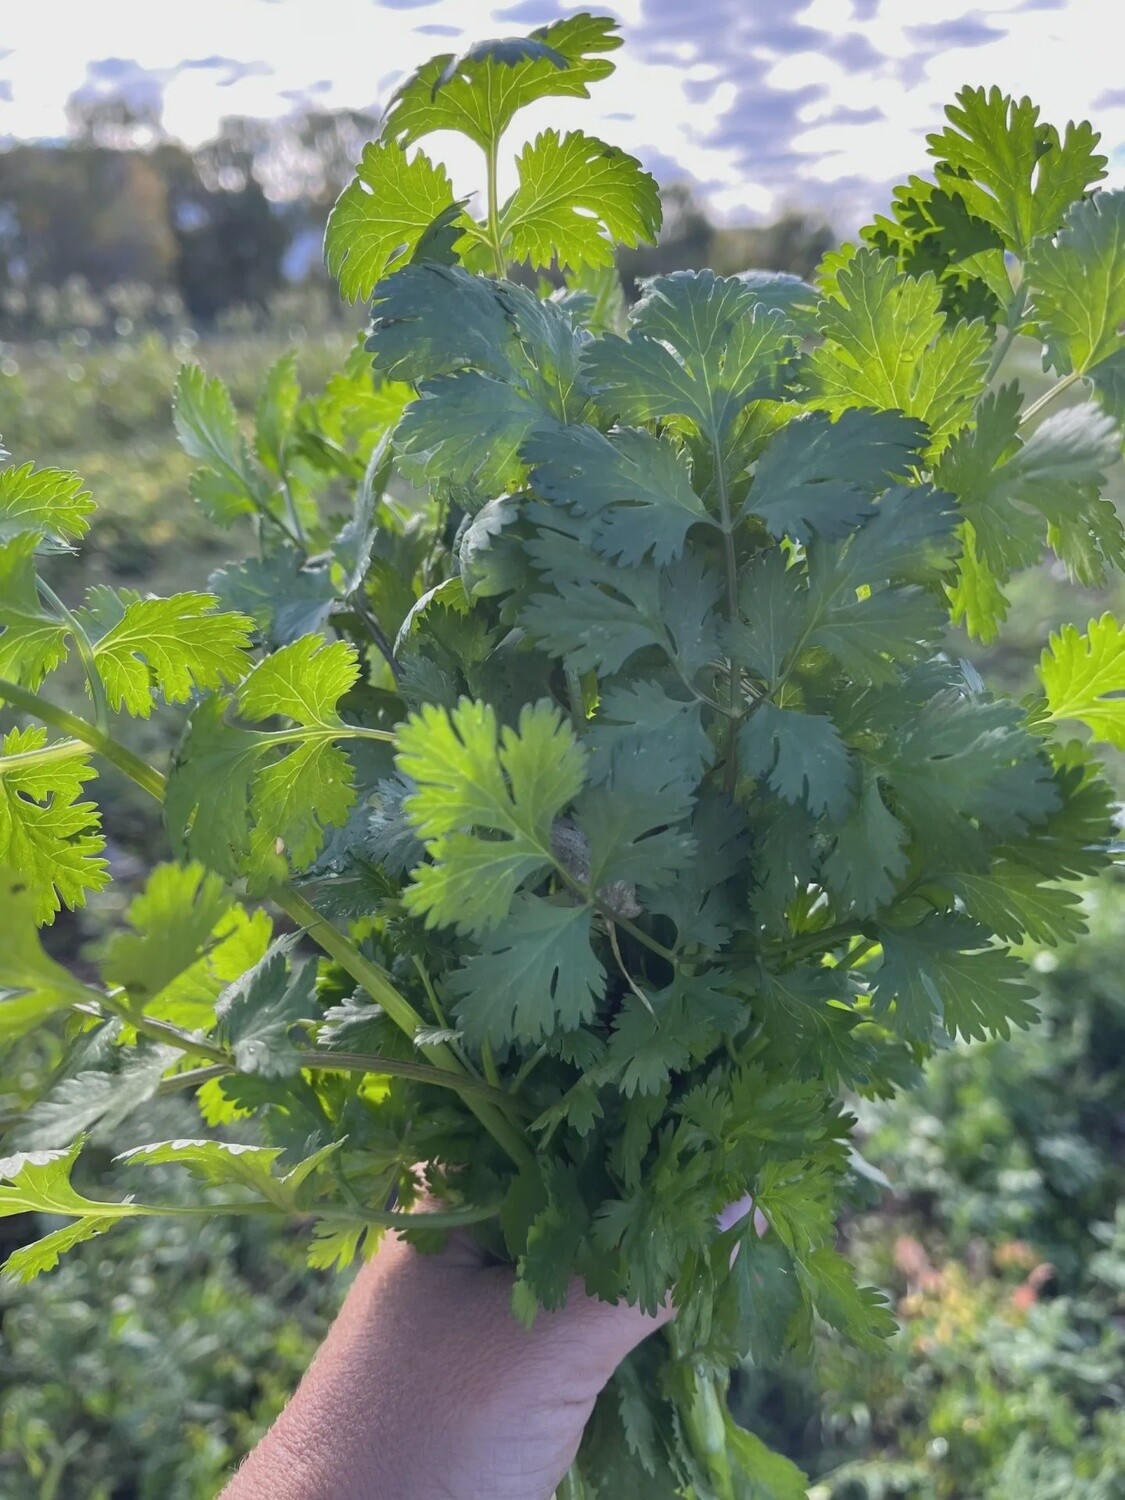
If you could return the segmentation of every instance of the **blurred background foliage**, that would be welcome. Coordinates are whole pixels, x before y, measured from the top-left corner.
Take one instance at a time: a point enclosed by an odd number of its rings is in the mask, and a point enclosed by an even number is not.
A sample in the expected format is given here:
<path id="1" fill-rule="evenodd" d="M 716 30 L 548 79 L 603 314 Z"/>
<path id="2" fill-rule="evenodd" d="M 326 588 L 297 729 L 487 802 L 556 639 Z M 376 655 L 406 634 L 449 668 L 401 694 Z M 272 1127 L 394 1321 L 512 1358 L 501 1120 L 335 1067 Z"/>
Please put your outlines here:
<path id="1" fill-rule="evenodd" d="M 923 1088 L 892 1102 L 857 1100 L 865 1152 L 841 1237 L 863 1274 L 895 1298 L 902 1330 L 880 1356 L 860 1355 L 825 1334 L 815 1368 L 746 1366 L 734 1394 L 738 1415 L 812 1474 L 814 1500 L 1119 1500 L 1125 1454 L 1125 879 L 1110 878 L 1084 892 L 1091 934 L 1074 950 L 1033 955 L 1043 994 L 1041 1024 L 1009 1041 L 954 1047 L 929 1066 Z M 117 100 L 75 103 L 68 143 L 18 145 L 0 153 L 0 430 L 15 459 L 79 469 L 100 505 L 81 555 L 57 575 L 68 600 L 99 581 L 162 593 L 197 586 L 251 536 L 214 531 L 186 494 L 190 464 L 176 447 L 168 407 L 180 363 L 195 359 L 228 382 L 239 410 L 252 412 L 264 373 L 285 349 L 296 348 L 305 390 L 319 391 L 350 348 L 363 311 L 342 306 L 319 266 L 323 217 L 371 129 L 371 116 L 308 113 L 283 122 L 228 120 L 217 138 L 194 153 L 163 137 L 158 121 Z M 307 1270 L 297 1242 L 249 1219 L 205 1224 L 153 1221 L 81 1247 L 29 1288 L 0 1287 L 0 1495 L 5 1500 L 207 1500 L 276 1413 L 303 1370 L 344 1292 L 346 1280 Z M 707 264 L 726 274 L 753 266 L 808 274 L 835 238 L 827 225 L 796 211 L 757 229 L 714 226 L 687 186 L 670 186 L 660 244 L 620 259 L 627 288 L 654 272 Z M 118 882 L 81 913 L 64 913 L 49 935 L 53 951 L 78 969 L 166 847 L 150 807 L 111 774 L 98 783 Z M 1016 580 L 1006 635 L 987 652 L 957 638 L 949 646 L 1007 690 L 1024 691 L 1049 629 L 1124 601 L 1075 588 L 1050 564 Z M 181 1099 L 162 1098 L 100 1146 L 99 1188 L 113 1182 L 112 1155 L 139 1140 L 199 1133 L 198 1120 Z M 28 1051 L 7 1059 L 0 1095 L 0 1127 L 18 1117 L 52 1057 Z M 169 747 L 176 717 L 136 725 L 138 751 L 157 756 Z M 42 1227 L 6 1219 L 0 1253 Z M 1041 373 L 1025 366 L 1019 374 L 1033 388 Z"/>

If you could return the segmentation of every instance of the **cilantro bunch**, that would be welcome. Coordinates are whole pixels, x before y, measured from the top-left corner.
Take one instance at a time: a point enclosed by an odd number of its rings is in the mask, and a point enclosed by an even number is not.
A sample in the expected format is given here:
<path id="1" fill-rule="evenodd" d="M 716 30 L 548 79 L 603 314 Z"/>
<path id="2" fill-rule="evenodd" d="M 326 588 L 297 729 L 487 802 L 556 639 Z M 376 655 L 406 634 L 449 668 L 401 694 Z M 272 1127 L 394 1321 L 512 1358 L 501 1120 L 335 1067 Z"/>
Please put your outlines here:
<path id="1" fill-rule="evenodd" d="M 514 1266 L 517 1314 L 559 1304 L 576 1276 L 596 1295 L 656 1307 L 671 1290 L 680 1313 L 665 1337 L 633 1355 L 599 1405 L 571 1489 L 592 1494 L 803 1495 L 802 1476 L 730 1420 L 722 1396 L 730 1366 L 808 1342 L 815 1317 L 870 1345 L 894 1326 L 881 1295 L 857 1285 L 835 1242 L 835 1217 L 858 1165 L 846 1099 L 908 1086 L 933 1048 L 1026 1026 L 1036 1012 L 1019 945 L 1070 942 L 1085 930 L 1076 882 L 1110 859 L 1113 799 L 1086 741 L 1125 747 L 1125 630 L 1110 616 L 1050 638 L 1030 701 L 994 695 L 947 646 L 951 619 L 986 641 L 1004 624 L 1007 580 L 1051 550 L 1077 581 L 1098 583 L 1125 559 L 1125 533 L 1103 489 L 1125 421 L 1125 194 L 1093 191 L 1105 168 L 1088 125 L 1055 132 L 1028 102 L 965 89 L 932 146 L 934 179 L 912 179 L 860 241 L 826 257 L 815 287 L 783 274 L 657 276 L 627 312 L 613 270 L 614 246 L 653 238 L 660 223 L 656 186 L 633 158 L 579 131 L 544 130 L 518 154 L 515 191 L 499 201 L 500 141 L 519 109 L 550 96 L 580 97 L 612 71 L 613 23 L 586 15 L 426 64 L 401 87 L 327 225 L 326 256 L 346 298 L 370 300 L 370 329 L 323 394 L 304 395 L 291 357 L 270 372 L 249 442 L 221 383 L 188 366 L 176 388 L 175 425 L 198 468 L 191 494 L 220 526 L 249 517 L 260 549 L 195 592 L 158 600 L 100 588 L 72 609 L 44 583 L 38 561 L 80 540 L 93 506 L 76 477 L 25 466 L 0 472 L 0 695 L 30 722 L 7 736 L 0 765 L 1 1036 L 18 1061 L 40 1027 L 65 1021 L 67 1054 L 13 1133 L 0 1211 L 62 1214 L 70 1223 L 10 1258 L 9 1274 L 28 1277 L 123 1217 L 166 1211 L 158 1201 L 102 1202 L 73 1182 L 84 1135 L 99 1138 L 156 1092 L 190 1091 L 213 1128 L 254 1117 L 264 1143 L 154 1142 L 129 1158 L 193 1172 L 212 1210 L 311 1220 L 311 1263 L 345 1265 L 392 1225 L 426 1246 L 463 1224 Z M 78 980 L 45 954 L 36 927 L 108 882 L 97 807 L 83 794 L 104 760 L 162 801 L 172 851 L 104 946 L 98 983 Z M 138 758 L 116 727 L 163 701 L 190 705 L 167 776 Z M 484 189 L 477 212 L 415 142 L 452 128 L 481 148 Z M 1054 383 L 1032 403 L 1005 369 L 1015 339 L 1037 339 Z M 89 716 L 65 710 L 41 688 L 72 651 L 87 677 Z M 440 1207 L 412 1216 L 419 1161 Z M 769 1230 L 726 1214 L 749 1193 Z"/>

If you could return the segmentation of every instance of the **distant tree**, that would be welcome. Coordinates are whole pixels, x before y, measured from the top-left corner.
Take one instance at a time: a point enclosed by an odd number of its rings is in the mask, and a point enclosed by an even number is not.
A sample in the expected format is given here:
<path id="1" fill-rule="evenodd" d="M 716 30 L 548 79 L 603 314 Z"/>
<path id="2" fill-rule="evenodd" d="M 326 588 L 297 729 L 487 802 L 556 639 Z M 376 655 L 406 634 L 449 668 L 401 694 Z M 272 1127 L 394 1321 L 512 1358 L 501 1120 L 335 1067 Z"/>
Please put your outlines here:
<path id="1" fill-rule="evenodd" d="M 720 229 L 715 233 L 712 267 L 723 274 L 732 274 L 750 268 L 789 272 L 806 278 L 812 274 L 825 252 L 837 243 L 837 236 L 823 219 L 797 210 L 790 210 L 772 223 L 762 226 Z"/>
<path id="2" fill-rule="evenodd" d="M 66 147 L 18 145 L 0 154 L 0 202 L 5 208 L 4 231 L 0 239 L 8 279 L 33 284 L 60 285 L 71 276 L 82 276 L 96 290 L 122 281 L 141 281 L 164 287 L 174 283 L 178 248 L 170 226 L 165 180 L 151 158 L 142 152 L 113 150 L 83 141 Z"/>
<path id="3" fill-rule="evenodd" d="M 620 252 L 619 265 L 630 292 L 641 278 L 676 270 L 708 267 L 722 274 L 733 274 L 749 268 L 784 271 L 804 276 L 811 274 L 824 252 L 837 241 L 830 227 L 821 219 L 799 211 L 790 211 L 765 226 L 716 227 L 688 183 L 674 183 L 663 189 L 664 222 L 657 245 Z"/>
<path id="4" fill-rule="evenodd" d="M 662 188 L 663 225 L 656 245 L 621 251 L 617 260 L 628 294 L 635 293 L 637 280 L 679 269 L 696 269 L 712 265 L 716 230 L 689 184 L 681 182 Z"/>
<path id="5" fill-rule="evenodd" d="M 80 89 L 68 98 L 66 110 L 70 136 L 77 142 L 117 151 L 144 149 L 165 138 L 162 115 L 162 103 L 159 97 L 129 98 L 116 94 L 90 94 Z"/>

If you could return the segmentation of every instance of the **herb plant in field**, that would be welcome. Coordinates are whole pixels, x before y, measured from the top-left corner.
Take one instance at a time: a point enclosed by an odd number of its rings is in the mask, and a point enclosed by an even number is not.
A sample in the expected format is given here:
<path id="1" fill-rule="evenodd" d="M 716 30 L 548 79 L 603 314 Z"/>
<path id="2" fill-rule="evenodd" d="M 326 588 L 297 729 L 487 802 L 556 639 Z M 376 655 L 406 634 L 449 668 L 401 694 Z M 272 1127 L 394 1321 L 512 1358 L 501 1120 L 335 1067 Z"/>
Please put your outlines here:
<path id="1" fill-rule="evenodd" d="M 10 1138 L 0 1209 L 61 1215 L 66 1225 L 9 1259 L 8 1274 L 28 1278 L 123 1218 L 167 1211 L 144 1187 L 146 1164 L 177 1163 L 201 1182 L 197 1209 L 311 1220 L 310 1261 L 345 1265 L 395 1225 L 426 1246 L 463 1224 L 516 1268 L 515 1311 L 529 1321 L 579 1277 L 595 1295 L 656 1307 L 671 1289 L 679 1317 L 625 1365 L 599 1405 L 570 1488 L 593 1495 L 799 1496 L 802 1477 L 728 1417 L 722 1395 L 733 1363 L 808 1342 L 814 1317 L 869 1345 L 893 1327 L 881 1296 L 857 1285 L 835 1244 L 834 1219 L 856 1164 L 845 1097 L 908 1086 L 933 1048 L 1028 1024 L 1035 997 L 1016 948 L 1081 936 L 1078 881 L 1109 860 L 1112 802 L 1087 741 L 1125 747 L 1125 630 L 1109 616 L 1046 642 L 1034 699 L 997 698 L 944 647 L 950 618 L 987 640 L 1004 624 L 1006 580 L 1051 549 L 1077 580 L 1096 583 L 1125 558 L 1125 534 L 1102 488 L 1125 421 L 1125 194 L 1095 191 L 1106 162 L 1088 125 L 1056 132 L 1028 102 L 966 89 L 931 142 L 933 179 L 913 178 L 856 244 L 827 256 L 815 287 L 781 274 L 658 276 L 626 313 L 613 270 L 614 246 L 653 238 L 660 221 L 655 184 L 631 157 L 578 131 L 545 130 L 518 154 L 515 192 L 498 200 L 501 138 L 521 108 L 547 96 L 580 96 L 612 71 L 613 23 L 581 14 L 531 34 L 432 60 L 401 87 L 328 223 L 326 255 L 346 297 L 371 301 L 369 334 L 321 396 L 304 396 L 291 358 L 271 371 L 250 438 L 219 381 L 186 367 L 174 403 L 197 503 L 220 525 L 252 516 L 261 548 L 193 592 L 162 600 L 100 588 L 68 607 L 40 578 L 39 560 L 79 542 L 93 505 L 76 476 L 23 466 L 0 472 L 0 695 L 20 717 L 0 759 L 0 1036 L 16 1063 L 35 1027 L 64 1025 L 70 1050 Z M 109 881 L 90 783 L 107 762 L 163 802 L 170 852 L 102 949 L 98 982 L 77 979 L 45 954 L 37 928 Z M 137 1196 L 107 1203 L 82 1187 L 82 1148 L 156 1092 L 190 1091 L 210 1127 L 255 1117 L 262 1145 L 160 1141 L 135 1152 Z M 185 704 L 184 735 L 166 772 L 138 760 L 116 729 L 161 701 Z M 476 211 L 416 143 L 450 128 L 481 148 L 485 188 Z M 1030 404 L 1005 365 L 1016 336 L 1038 339 L 1053 384 Z M 89 712 L 62 709 L 50 677 L 74 653 L 87 677 Z M 769 1229 L 759 1238 L 751 1214 L 717 1216 L 749 1193 Z M 411 1216 L 420 1162 L 437 1206 Z"/>

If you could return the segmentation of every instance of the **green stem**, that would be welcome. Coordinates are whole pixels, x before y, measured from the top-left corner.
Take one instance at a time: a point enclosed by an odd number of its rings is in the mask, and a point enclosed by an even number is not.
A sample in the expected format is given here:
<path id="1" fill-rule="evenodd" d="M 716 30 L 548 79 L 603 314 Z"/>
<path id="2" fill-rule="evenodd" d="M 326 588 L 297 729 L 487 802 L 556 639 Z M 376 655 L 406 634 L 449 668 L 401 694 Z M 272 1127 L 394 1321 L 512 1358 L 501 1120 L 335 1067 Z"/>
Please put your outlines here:
<path id="1" fill-rule="evenodd" d="M 472 1077 L 461 1077 L 443 1069 L 405 1059 L 395 1059 L 374 1055 L 309 1050 L 298 1052 L 296 1059 L 300 1066 L 311 1070 L 355 1072 L 403 1077 L 434 1086 L 450 1089 L 464 1096 L 479 1098 L 510 1114 L 514 1111 L 527 1115 L 531 1114 L 504 1090 Z"/>
<path id="2" fill-rule="evenodd" d="M 192 1204 L 146 1204 L 133 1201 L 123 1202 L 88 1200 L 97 1204 L 96 1211 L 84 1216 L 66 1210 L 67 1217 L 119 1218 L 140 1217 L 211 1217 L 221 1215 L 242 1215 L 267 1214 L 291 1216 L 295 1213 L 320 1219 L 356 1223 L 357 1211 L 316 1205 L 291 1211 L 264 1200 Z M 414 1213 L 384 1212 L 364 1209 L 363 1222 L 388 1230 L 450 1229 L 487 1220 L 499 1214 L 499 1204 L 493 1203 Z"/>
<path id="3" fill-rule="evenodd" d="M 449 1029 L 447 1018 L 441 1005 L 430 977 L 421 958 L 414 954 L 413 961 L 415 969 L 418 974 L 437 1023 L 443 1029 Z"/>
<path id="4" fill-rule="evenodd" d="M 855 946 L 835 967 L 839 969 L 850 969 L 856 966 L 874 949 L 879 946 L 877 939 L 866 938 Z"/>
<path id="5" fill-rule="evenodd" d="M 256 742 L 259 747 L 309 742 L 318 740 L 367 739 L 385 742 L 394 742 L 394 732 L 343 723 L 339 725 L 296 726 L 286 730 L 266 731 L 257 734 Z"/>
<path id="6" fill-rule="evenodd" d="M 716 436 L 712 444 L 713 458 L 723 540 L 726 586 L 726 609 L 728 625 L 733 626 L 738 618 L 738 568 L 734 534 L 724 462 L 720 445 Z M 733 795 L 737 778 L 736 743 L 738 724 L 738 687 L 740 675 L 739 666 L 732 653 L 729 664 L 728 696 L 730 719 L 727 728 L 724 768 L 724 786 L 728 795 Z"/>
<path id="7" fill-rule="evenodd" d="M 1021 429 L 1031 422 L 1034 418 L 1060 395 L 1082 378 L 1082 371 L 1073 371 L 1061 379 L 1053 386 L 1030 405 L 1022 415 L 1019 424 Z"/>
<path id="8" fill-rule="evenodd" d="M 99 727 L 41 698 L 37 694 L 4 679 L 0 679 L 0 698 L 9 702 L 14 708 L 35 718 L 95 751 L 157 800 L 163 800 L 165 777 Z"/>
<path id="9" fill-rule="evenodd" d="M 231 1074 L 232 1068 L 225 1063 L 215 1063 L 195 1068 L 187 1069 L 162 1080 L 157 1089 L 157 1094 L 161 1097 L 198 1088 L 210 1081 Z"/>
<path id="10" fill-rule="evenodd" d="M 548 1055 L 546 1044 L 541 1044 L 521 1066 L 510 1085 L 510 1092 L 517 1096 L 535 1067 Z"/>
<path id="11" fill-rule="evenodd" d="M 531 1115 L 508 1091 L 493 1088 L 476 1078 L 461 1078 L 428 1064 L 379 1056 L 346 1052 L 326 1052 L 310 1049 L 295 1053 L 294 1061 L 299 1068 L 324 1072 L 348 1072 L 406 1078 L 421 1083 L 448 1089 L 462 1095 L 472 1095 L 490 1102 L 507 1113 Z M 157 1092 L 163 1095 L 194 1089 L 216 1078 L 232 1075 L 238 1071 L 233 1059 L 189 1070 L 173 1075 L 161 1083 Z M 196 1050 L 193 1045 L 183 1044 L 173 1036 L 165 1035 L 159 1038 L 190 1053 Z M 155 1032 L 145 1031 L 155 1039 Z"/>
<path id="12" fill-rule="evenodd" d="M 589 1500 L 589 1491 L 577 1468 L 572 1466 L 564 1476 L 555 1494 L 555 1500 Z"/>
<path id="13" fill-rule="evenodd" d="M 423 1025 L 423 1019 L 406 998 L 399 993 L 383 970 L 364 956 L 355 944 L 324 917 L 301 895 L 289 886 L 271 890 L 270 898 L 382 1006 L 389 1017 L 412 1039 Z M 493 1105 L 466 1095 L 465 1102 L 481 1123 L 519 1167 L 531 1165 L 531 1153 L 521 1132 Z M 446 1043 L 434 1043 L 420 1049 L 434 1066 L 446 1072 L 465 1077 L 463 1066 Z"/>
<path id="14" fill-rule="evenodd" d="M 494 137 L 486 152 L 487 179 L 488 231 L 489 242 L 493 252 L 494 268 L 497 279 L 504 279 L 507 267 L 503 249 L 503 240 L 499 217 L 497 171 L 499 139 Z"/>
<path id="15" fill-rule="evenodd" d="M 187 1055 L 203 1058 L 214 1064 L 222 1064 L 233 1072 L 234 1068 L 233 1059 L 225 1049 L 197 1037 L 169 1023 L 147 1016 L 143 1012 L 135 1010 L 116 995 L 108 994 L 101 997 L 102 1008 L 110 1011 L 141 1034 L 161 1044 L 173 1046 Z"/>
<path id="16" fill-rule="evenodd" d="M 484 1075 L 489 1084 L 495 1088 L 500 1088 L 500 1080 L 491 1045 L 486 1037 L 481 1043 L 481 1056 Z"/>
<path id="17" fill-rule="evenodd" d="M 251 501 L 260 520 L 268 521 L 281 532 L 285 539 L 303 551 L 300 539 L 296 536 L 285 522 L 257 498 L 251 497 Z"/>
<path id="18" fill-rule="evenodd" d="M 734 1477 L 727 1446 L 725 1423 L 725 1404 L 714 1377 L 698 1369 L 692 1375 L 693 1388 L 688 1406 L 682 1412 L 685 1428 L 695 1455 L 706 1471 L 713 1484 L 716 1500 L 735 1500 Z"/>
<path id="19" fill-rule="evenodd" d="M 825 952 L 845 941 L 860 934 L 861 930 L 855 922 L 847 922 L 826 927 L 814 933 L 800 936 L 766 951 L 764 956 L 770 959 L 780 959 L 785 962 L 797 960 L 817 952 Z"/>
<path id="20" fill-rule="evenodd" d="M 291 887 L 283 886 L 271 889 L 270 898 L 279 907 L 383 1007 L 386 1013 L 412 1040 L 422 1023 L 422 1017 L 396 988 L 384 970 L 363 955 L 355 943 L 319 913 L 302 895 Z M 124 772 L 157 800 L 162 802 L 166 778 L 99 728 L 17 685 L 0 678 L 0 697 L 72 738 L 82 741 Z M 466 1105 L 518 1167 L 528 1167 L 534 1159 L 523 1135 L 495 1105 L 467 1095 Z M 440 1042 L 422 1049 L 425 1056 L 440 1070 L 463 1077 L 466 1070 L 448 1046 Z M 136 1026 L 136 1017 L 128 1017 Z"/>
<path id="21" fill-rule="evenodd" d="M 586 719 L 583 694 L 580 675 L 575 667 L 568 661 L 564 666 L 564 675 L 567 691 L 571 725 L 576 735 L 580 735 L 586 727 Z"/>
<path id="22" fill-rule="evenodd" d="M 287 515 L 292 529 L 302 550 L 308 551 L 308 542 L 306 533 L 300 519 L 292 492 L 288 476 L 283 470 L 281 474 L 281 487 Z"/>
<path id="23" fill-rule="evenodd" d="M 650 936 L 628 919 L 613 911 L 602 903 L 595 901 L 596 908 L 606 921 L 616 925 L 630 934 L 633 938 L 658 956 L 670 963 L 676 963 L 677 956 L 674 950 L 668 948 Z"/>
<path id="24" fill-rule="evenodd" d="M 93 646 L 86 632 L 74 614 L 42 578 L 36 578 L 36 584 L 41 595 L 71 631 L 80 657 L 93 701 L 96 726 L 105 731 L 109 722 L 109 708 L 104 686 L 97 665 Z"/>
<path id="25" fill-rule="evenodd" d="M 1026 308 L 1028 285 L 1025 279 L 1015 293 L 1006 311 L 1006 323 L 1004 336 L 995 344 L 983 386 L 987 389 L 995 378 L 1016 336 Z"/>
<path id="26" fill-rule="evenodd" d="M 7 773 L 18 774 L 21 770 L 32 767 L 76 758 L 88 754 L 88 747 L 72 738 L 52 743 L 33 750 L 20 751 L 8 755 L 0 756 L 0 779 Z"/>

